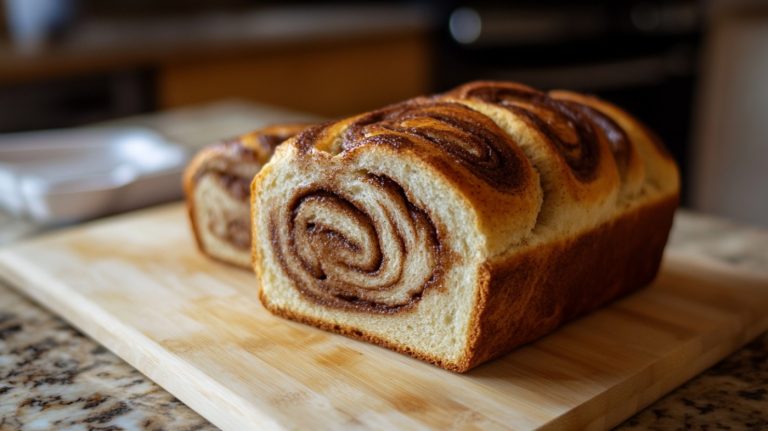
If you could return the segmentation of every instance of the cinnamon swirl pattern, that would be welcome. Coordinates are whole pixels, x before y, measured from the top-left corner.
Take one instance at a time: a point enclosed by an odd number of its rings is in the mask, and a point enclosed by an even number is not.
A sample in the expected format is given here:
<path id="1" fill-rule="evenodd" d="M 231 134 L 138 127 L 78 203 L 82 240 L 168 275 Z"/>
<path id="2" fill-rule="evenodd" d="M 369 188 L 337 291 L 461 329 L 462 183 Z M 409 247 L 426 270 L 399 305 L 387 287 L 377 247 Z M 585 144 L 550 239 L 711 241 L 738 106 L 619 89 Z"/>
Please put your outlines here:
<path id="1" fill-rule="evenodd" d="M 438 233 L 427 214 L 413 205 L 399 186 L 388 177 L 369 174 L 348 182 L 345 186 L 332 191 L 320 188 L 301 191 L 282 212 L 271 216 L 270 241 L 277 246 L 276 254 L 282 268 L 304 294 L 328 306 L 359 309 L 387 313 L 396 312 L 417 302 L 425 290 L 440 283 L 446 256 L 442 251 Z M 352 190 L 364 190 L 367 198 L 361 199 L 360 193 Z"/>
<path id="2" fill-rule="evenodd" d="M 546 138 L 545 142 L 554 147 L 579 180 L 587 182 L 595 177 L 600 156 L 598 138 L 598 132 L 595 128 L 594 118 L 600 118 L 606 123 L 611 122 L 587 107 L 573 102 L 556 100 L 541 92 L 525 86 L 515 84 L 504 86 L 489 84 L 481 84 L 462 87 L 455 91 L 460 98 L 475 99 L 488 103 L 502 106 L 521 117 Z M 617 145 L 626 145 L 624 142 Z"/>
<path id="3" fill-rule="evenodd" d="M 394 106 L 359 118 L 348 127 L 342 138 L 342 149 L 346 150 L 371 143 L 389 144 L 395 147 L 405 145 L 429 145 L 439 149 L 491 186 L 506 193 L 515 193 L 524 183 L 524 178 L 516 174 L 527 161 L 513 150 L 515 146 L 511 139 L 488 118 L 480 113 L 460 104 L 454 103 L 421 101 Z"/>
<path id="4" fill-rule="evenodd" d="M 317 126 L 302 133 L 295 140 L 295 147 L 302 165 L 327 174 L 286 194 L 289 205 L 267 205 L 273 210 L 269 217 L 269 239 L 282 270 L 304 295 L 329 307 L 391 314 L 412 307 L 425 291 L 442 285 L 444 268 L 455 252 L 445 245 L 445 230 L 438 228 L 433 211 L 412 199 L 406 189 L 409 183 L 395 181 L 391 175 L 402 176 L 377 166 L 353 170 L 338 165 L 352 166 L 374 148 L 418 155 L 451 176 L 456 184 L 470 184 L 491 189 L 505 197 L 509 207 L 515 206 L 537 180 L 526 158 L 508 135 L 486 116 L 462 104 L 426 99 L 417 99 L 354 118 L 339 129 L 333 124 Z M 328 149 L 334 156 L 332 160 L 322 160 L 329 154 L 318 152 L 318 148 Z M 327 169 L 314 167 L 315 161 Z"/>
<path id="5" fill-rule="evenodd" d="M 188 210 L 194 235 L 197 243 L 202 252 L 215 259 L 250 269 L 251 230 L 250 225 L 250 183 L 262 165 L 268 161 L 277 145 L 307 127 L 301 123 L 266 127 L 227 141 L 209 146 L 201 150 L 185 171 L 185 188 Z"/>
<path id="6" fill-rule="evenodd" d="M 552 330 L 563 322 L 641 286 L 655 276 L 678 195 L 675 163 L 662 155 L 637 121 L 616 108 L 595 98 L 566 92 L 545 93 L 514 83 L 475 82 L 441 95 L 418 98 L 353 117 L 309 128 L 280 146 L 273 158 L 256 177 L 252 185 L 253 263 L 260 280 L 260 297 L 266 308 L 279 315 L 380 344 L 461 372 Z M 622 244 L 611 244 L 632 231 L 633 223 L 645 232 L 647 241 L 623 240 Z M 574 263 L 582 253 L 586 268 Z M 655 223 L 638 223 L 638 216 Z"/>

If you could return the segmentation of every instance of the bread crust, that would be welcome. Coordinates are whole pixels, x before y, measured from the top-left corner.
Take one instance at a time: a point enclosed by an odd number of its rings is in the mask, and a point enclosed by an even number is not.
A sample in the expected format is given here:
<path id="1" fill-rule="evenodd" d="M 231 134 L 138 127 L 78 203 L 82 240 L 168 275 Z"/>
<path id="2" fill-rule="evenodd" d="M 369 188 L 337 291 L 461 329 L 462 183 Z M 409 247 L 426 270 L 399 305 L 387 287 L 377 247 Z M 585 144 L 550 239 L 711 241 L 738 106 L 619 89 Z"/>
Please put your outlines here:
<path id="1" fill-rule="evenodd" d="M 547 243 L 523 252 L 489 262 L 484 268 L 488 275 L 478 293 L 467 364 L 467 369 L 502 355 L 525 343 L 538 339 L 565 323 L 650 284 L 656 277 L 678 202 L 678 195 L 673 195 L 625 212 L 615 219 L 575 237 Z"/>

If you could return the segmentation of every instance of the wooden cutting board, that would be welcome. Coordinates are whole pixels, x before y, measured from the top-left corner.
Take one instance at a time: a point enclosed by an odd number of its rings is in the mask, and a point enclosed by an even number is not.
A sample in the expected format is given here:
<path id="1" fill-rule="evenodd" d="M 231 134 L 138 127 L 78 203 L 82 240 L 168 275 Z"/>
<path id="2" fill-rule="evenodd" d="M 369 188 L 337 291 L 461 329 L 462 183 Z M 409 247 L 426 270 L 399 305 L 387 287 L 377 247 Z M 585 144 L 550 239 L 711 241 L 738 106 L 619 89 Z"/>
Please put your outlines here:
<path id="1" fill-rule="evenodd" d="M 268 429 L 506 429 L 553 428 L 600 429 L 613 426 L 712 364 L 768 328 L 768 280 L 703 265 L 684 255 L 668 254 L 661 276 L 651 287 L 566 326 L 550 336 L 460 376 L 390 351 L 271 316 L 258 302 L 256 278 L 250 273 L 208 261 L 197 252 L 190 236 L 183 209 L 179 204 L 110 219 L 47 236 L 0 251 L 0 275 L 126 360 L 212 422 L 225 430 Z"/>

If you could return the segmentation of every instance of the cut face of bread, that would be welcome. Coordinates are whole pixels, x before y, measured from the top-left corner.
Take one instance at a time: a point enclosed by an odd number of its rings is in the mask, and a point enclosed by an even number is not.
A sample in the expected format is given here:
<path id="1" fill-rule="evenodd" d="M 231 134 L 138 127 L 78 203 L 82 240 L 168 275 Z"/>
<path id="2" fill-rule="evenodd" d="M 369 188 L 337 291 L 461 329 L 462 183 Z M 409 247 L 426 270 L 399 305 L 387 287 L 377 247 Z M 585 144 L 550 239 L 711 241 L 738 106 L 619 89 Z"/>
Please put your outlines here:
<path id="1" fill-rule="evenodd" d="M 207 147 L 200 152 L 186 169 L 184 181 L 188 209 L 193 231 L 198 245 L 202 252 L 215 259 L 245 268 L 251 269 L 250 184 L 252 179 L 272 155 L 277 145 L 308 126 L 303 124 L 291 124 L 266 127 L 247 134 L 235 139 Z"/>
<path id="2" fill-rule="evenodd" d="M 549 332 L 560 324 L 650 282 L 656 274 L 676 205 L 679 186 L 675 164 L 648 131 L 623 111 L 595 98 L 564 92 L 543 93 L 520 84 L 475 82 L 435 97 L 421 98 L 306 130 L 282 145 L 252 183 L 252 214 L 254 267 L 260 278 L 260 299 L 267 308 L 278 315 L 389 347 L 455 371 L 464 371 Z"/>

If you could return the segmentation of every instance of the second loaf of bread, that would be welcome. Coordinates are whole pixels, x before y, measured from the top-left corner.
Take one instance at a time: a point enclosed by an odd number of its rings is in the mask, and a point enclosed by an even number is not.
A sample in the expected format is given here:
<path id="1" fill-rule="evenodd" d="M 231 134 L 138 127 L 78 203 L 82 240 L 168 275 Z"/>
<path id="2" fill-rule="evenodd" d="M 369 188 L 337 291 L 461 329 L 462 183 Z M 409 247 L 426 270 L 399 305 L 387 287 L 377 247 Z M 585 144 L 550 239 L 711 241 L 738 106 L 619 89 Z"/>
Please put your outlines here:
<path id="1" fill-rule="evenodd" d="M 281 124 L 261 128 L 235 138 L 207 146 L 198 153 L 185 169 L 183 183 L 191 229 L 200 251 L 211 258 L 251 270 L 250 185 L 255 175 L 271 157 L 277 145 L 307 127 L 307 124 Z"/>
<path id="2" fill-rule="evenodd" d="M 260 279 L 260 298 L 267 308 L 278 315 L 386 346 L 460 373 L 551 331 L 562 323 L 649 283 L 656 275 L 678 198 L 679 183 L 676 165 L 656 137 L 630 115 L 598 98 L 562 91 L 545 93 L 514 83 L 474 82 L 438 96 L 419 98 L 368 113 L 308 129 L 282 145 L 252 183 L 253 248 L 255 269 Z"/>

